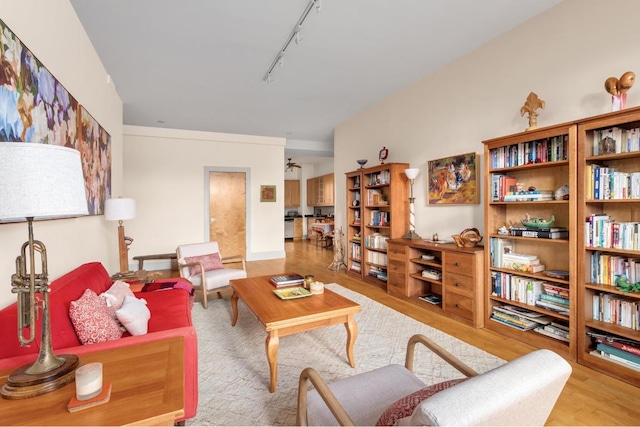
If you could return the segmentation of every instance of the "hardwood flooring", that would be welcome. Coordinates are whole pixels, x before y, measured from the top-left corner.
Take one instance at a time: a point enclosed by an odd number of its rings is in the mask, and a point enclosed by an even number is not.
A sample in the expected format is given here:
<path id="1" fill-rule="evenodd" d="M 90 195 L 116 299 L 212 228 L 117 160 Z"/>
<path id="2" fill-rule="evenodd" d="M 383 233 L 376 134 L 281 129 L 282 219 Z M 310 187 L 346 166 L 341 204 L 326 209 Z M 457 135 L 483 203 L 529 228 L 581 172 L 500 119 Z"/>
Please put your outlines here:
<path id="1" fill-rule="evenodd" d="M 374 286 L 347 276 L 344 268 L 337 272 L 327 269 L 333 259 L 333 250 L 316 247 L 307 241 L 285 242 L 286 259 L 247 262 L 248 276 L 276 274 L 287 272 L 296 272 L 304 275 L 313 274 L 317 280 L 327 283 L 334 282 L 358 292 L 424 323 L 441 330 L 479 348 L 506 360 L 511 360 L 531 351 L 535 348 L 485 329 L 477 329 L 462 324 L 389 295 L 383 290 Z M 640 389 L 572 362 L 573 372 L 551 415 L 546 425 L 640 425 Z"/>

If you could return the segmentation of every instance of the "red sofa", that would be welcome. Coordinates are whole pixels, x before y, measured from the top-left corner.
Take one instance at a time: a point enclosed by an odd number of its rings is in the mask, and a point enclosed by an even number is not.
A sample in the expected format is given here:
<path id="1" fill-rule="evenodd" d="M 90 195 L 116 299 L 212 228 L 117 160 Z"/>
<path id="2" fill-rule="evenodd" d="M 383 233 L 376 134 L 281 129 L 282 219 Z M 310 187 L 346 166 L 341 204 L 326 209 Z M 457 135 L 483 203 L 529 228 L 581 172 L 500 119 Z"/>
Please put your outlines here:
<path id="1" fill-rule="evenodd" d="M 110 288 L 112 282 L 102 263 L 94 262 L 82 265 L 50 283 L 50 308 L 52 343 L 56 354 L 73 354 L 80 355 L 97 351 L 177 336 L 184 336 L 185 386 L 185 417 L 179 421 L 195 417 L 198 401 L 198 361 L 197 338 L 191 315 L 192 298 L 188 291 L 181 289 L 169 289 L 152 292 L 137 292 L 136 297 L 145 299 L 151 315 L 148 325 L 148 333 L 144 335 L 132 336 L 126 332 L 121 339 L 82 346 L 76 334 L 69 316 L 70 302 L 79 299 L 88 287 L 99 294 Z M 26 347 L 20 346 L 17 336 L 17 304 L 15 303 L 0 311 L 0 369 L 14 368 L 34 361 L 40 346 L 40 330 L 38 329 L 34 343 Z"/>

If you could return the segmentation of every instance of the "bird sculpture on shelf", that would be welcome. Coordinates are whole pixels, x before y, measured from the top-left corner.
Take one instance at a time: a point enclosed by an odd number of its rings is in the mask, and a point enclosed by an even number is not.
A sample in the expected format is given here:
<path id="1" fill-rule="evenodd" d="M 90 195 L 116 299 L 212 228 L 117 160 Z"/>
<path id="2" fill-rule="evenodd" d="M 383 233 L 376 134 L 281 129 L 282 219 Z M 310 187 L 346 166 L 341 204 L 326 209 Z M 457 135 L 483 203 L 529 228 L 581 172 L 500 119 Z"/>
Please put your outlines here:
<path id="1" fill-rule="evenodd" d="M 536 110 L 545 107 L 545 103 L 543 100 L 539 99 L 538 95 L 531 91 L 526 100 L 524 105 L 520 109 L 521 116 L 528 112 L 529 126 L 526 131 L 532 130 L 538 128 L 537 122 L 537 118 L 538 114 Z"/>

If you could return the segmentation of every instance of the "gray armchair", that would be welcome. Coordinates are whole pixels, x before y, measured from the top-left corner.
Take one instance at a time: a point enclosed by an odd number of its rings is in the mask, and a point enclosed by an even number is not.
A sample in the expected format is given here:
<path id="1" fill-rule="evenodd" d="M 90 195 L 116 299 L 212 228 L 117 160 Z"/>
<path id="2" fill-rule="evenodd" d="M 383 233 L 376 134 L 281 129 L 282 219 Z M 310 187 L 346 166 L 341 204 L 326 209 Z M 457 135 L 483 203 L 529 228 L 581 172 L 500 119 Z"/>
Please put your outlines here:
<path id="1" fill-rule="evenodd" d="M 550 350 L 537 350 L 482 374 L 477 373 L 454 356 L 423 335 L 414 335 L 408 342 L 405 366 L 391 365 L 343 379 L 327 385 L 313 368 L 307 368 L 300 374 L 296 423 L 300 425 L 452 425 L 460 426 L 495 425 L 544 425 L 571 373 L 571 365 L 560 356 Z M 417 343 L 423 344 L 463 374 L 466 377 L 431 386 L 425 384 L 412 373 L 415 347 Z M 315 386 L 315 390 L 308 390 L 309 381 Z"/>

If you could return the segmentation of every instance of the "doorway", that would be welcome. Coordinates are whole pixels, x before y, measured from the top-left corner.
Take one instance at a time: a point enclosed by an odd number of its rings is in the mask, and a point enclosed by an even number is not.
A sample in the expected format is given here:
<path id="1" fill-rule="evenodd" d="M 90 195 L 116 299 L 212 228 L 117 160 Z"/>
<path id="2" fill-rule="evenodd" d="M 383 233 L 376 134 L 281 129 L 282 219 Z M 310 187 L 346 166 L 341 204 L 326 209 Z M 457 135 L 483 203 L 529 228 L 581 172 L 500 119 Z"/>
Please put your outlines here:
<path id="1" fill-rule="evenodd" d="M 209 189 L 208 199 L 209 213 L 208 217 L 209 231 L 209 240 L 218 242 L 221 252 L 223 256 L 240 255 L 246 259 L 246 193 L 247 173 L 232 171 L 209 171 L 208 184 Z"/>

